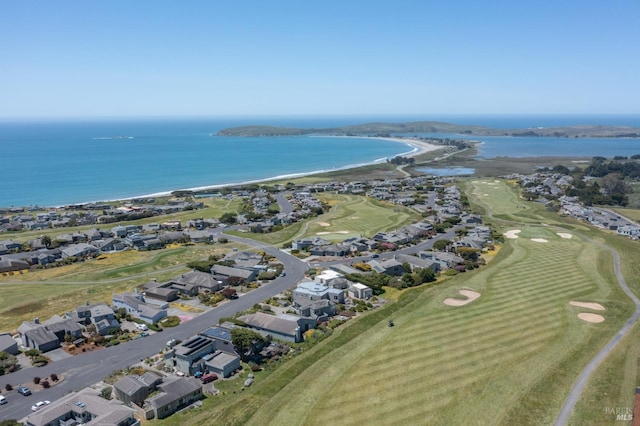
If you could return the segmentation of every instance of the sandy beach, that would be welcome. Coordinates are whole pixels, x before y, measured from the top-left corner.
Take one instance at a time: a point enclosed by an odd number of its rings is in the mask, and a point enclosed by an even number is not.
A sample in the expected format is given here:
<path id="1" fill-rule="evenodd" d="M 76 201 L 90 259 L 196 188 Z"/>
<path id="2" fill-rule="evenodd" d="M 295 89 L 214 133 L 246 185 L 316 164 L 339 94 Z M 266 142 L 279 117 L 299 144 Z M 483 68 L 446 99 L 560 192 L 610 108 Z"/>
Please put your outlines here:
<path id="1" fill-rule="evenodd" d="M 350 136 L 348 137 L 359 138 L 374 139 L 390 141 L 404 144 L 413 147 L 413 150 L 406 153 L 397 154 L 398 156 L 413 157 L 429 152 L 446 148 L 446 146 L 431 144 L 423 141 L 419 139 L 411 138 L 389 137 L 376 137 L 354 136 Z"/>
<path id="2" fill-rule="evenodd" d="M 261 183 L 278 180 L 301 177 L 317 174 L 325 173 L 329 171 L 344 170 L 380 163 L 382 160 L 368 162 L 350 165 L 331 170 L 321 170 L 276 176 L 263 179 L 240 182 L 218 184 L 187 188 L 181 189 L 189 191 L 199 191 L 214 190 L 228 186 L 234 186 Z M 425 153 L 447 148 L 444 146 L 432 144 L 413 138 L 387 137 L 351 136 L 334 136 L 342 138 L 357 138 L 382 140 L 404 144 L 413 148 L 412 150 L 404 153 L 397 154 L 396 156 L 413 157 Z M 118 200 L 108 200 L 111 201 L 119 201 L 139 198 L 169 196 L 174 191 L 164 191 L 155 193 L 125 198 Z"/>

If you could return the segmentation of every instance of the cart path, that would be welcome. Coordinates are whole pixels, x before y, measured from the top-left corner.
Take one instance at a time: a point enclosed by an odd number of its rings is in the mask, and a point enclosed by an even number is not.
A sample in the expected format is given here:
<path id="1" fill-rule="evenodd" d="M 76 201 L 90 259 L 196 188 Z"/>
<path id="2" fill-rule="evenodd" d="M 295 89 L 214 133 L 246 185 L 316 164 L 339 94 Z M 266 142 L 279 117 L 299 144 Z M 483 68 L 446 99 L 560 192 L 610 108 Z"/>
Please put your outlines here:
<path id="1" fill-rule="evenodd" d="M 631 291 L 628 287 L 621 271 L 619 255 L 617 251 L 612 248 L 598 242 L 592 241 L 597 244 L 605 247 L 612 253 L 614 262 L 614 269 L 619 285 L 625 293 L 634 303 L 636 307 L 635 311 L 620 330 L 616 334 L 585 367 L 578 377 L 567 397 L 557 418 L 554 424 L 556 426 L 563 426 L 567 424 L 575 406 L 581 395 L 589 380 L 600 364 L 610 353 L 613 348 L 627 335 L 633 326 L 640 317 L 640 300 Z"/>

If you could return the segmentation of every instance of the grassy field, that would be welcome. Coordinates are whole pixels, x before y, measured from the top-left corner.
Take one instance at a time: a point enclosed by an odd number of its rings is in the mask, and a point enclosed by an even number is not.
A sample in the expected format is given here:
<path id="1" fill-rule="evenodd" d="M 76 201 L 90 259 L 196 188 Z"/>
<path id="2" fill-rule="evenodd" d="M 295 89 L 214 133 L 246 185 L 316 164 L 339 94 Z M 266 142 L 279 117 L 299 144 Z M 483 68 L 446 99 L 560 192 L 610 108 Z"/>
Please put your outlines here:
<path id="1" fill-rule="evenodd" d="M 61 314 L 85 303 L 110 302 L 112 293 L 128 291 L 155 278 L 159 281 L 167 280 L 189 270 L 184 265 L 187 261 L 206 258 L 210 255 L 231 251 L 232 244 L 203 245 L 183 246 L 165 250 L 140 252 L 132 251 L 107 255 L 101 260 L 95 259 L 62 267 L 4 276 L 0 277 L 0 330 L 12 330 L 18 327 L 22 321 L 31 320 L 35 317 L 46 319 L 55 314 Z"/>
<path id="2" fill-rule="evenodd" d="M 618 287 L 613 274 L 610 253 L 581 237 L 584 227 L 570 220 L 561 228 L 562 219 L 549 214 L 541 206 L 522 203 L 505 183 L 484 180 L 472 182 L 470 186 L 474 199 L 494 213 L 493 224 L 503 230 L 520 229 L 519 239 L 507 240 L 495 258 L 484 269 L 459 275 L 438 285 L 408 291 L 386 308 L 372 312 L 336 333 L 317 347 L 289 362 L 240 395 L 217 397 L 207 403 L 212 407 L 177 417 L 168 424 L 190 424 L 218 422 L 225 424 L 440 424 L 444 425 L 471 424 L 551 424 L 578 373 L 620 327 L 633 310 L 631 304 Z M 606 307 L 603 324 L 590 324 L 577 318 L 578 313 L 591 311 L 568 305 L 571 300 L 600 303 Z M 481 292 L 480 298 L 465 307 L 450 307 L 443 304 L 445 297 L 456 297 L 462 287 Z M 635 373 L 634 358 L 623 358 L 622 363 Z M 614 379 L 604 371 L 605 386 L 615 388 Z M 609 239 L 586 229 L 589 238 Z M 590 424 L 579 422 L 589 418 L 578 412 L 575 424 Z M 386 319 L 392 316 L 396 327 L 387 327 Z M 557 232 L 572 234 L 572 238 L 562 238 Z M 640 346 L 628 339 L 629 344 L 640 350 Z M 542 238 L 548 242 L 536 242 L 531 238 Z"/>

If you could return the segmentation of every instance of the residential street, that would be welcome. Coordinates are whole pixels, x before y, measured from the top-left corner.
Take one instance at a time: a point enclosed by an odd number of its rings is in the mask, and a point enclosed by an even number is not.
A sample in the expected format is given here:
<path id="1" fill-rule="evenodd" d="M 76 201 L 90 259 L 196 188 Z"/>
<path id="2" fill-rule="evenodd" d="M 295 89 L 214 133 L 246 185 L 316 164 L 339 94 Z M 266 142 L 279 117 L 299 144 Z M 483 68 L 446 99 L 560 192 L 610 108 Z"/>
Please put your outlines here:
<path id="1" fill-rule="evenodd" d="M 20 395 L 14 390 L 10 392 L 2 391 L 8 400 L 7 404 L 0 406 L 0 418 L 21 418 L 29 414 L 31 405 L 40 400 L 54 401 L 72 391 L 77 391 L 100 381 L 112 371 L 129 367 L 137 363 L 142 359 L 157 354 L 171 338 L 183 340 L 219 322 L 220 318 L 229 317 L 292 287 L 304 278 L 309 265 L 295 257 L 271 246 L 250 239 L 223 234 L 225 238 L 261 250 L 282 262 L 287 273 L 285 277 L 280 277 L 270 283 L 242 295 L 239 299 L 227 301 L 219 306 L 175 327 L 151 335 L 145 338 L 135 340 L 118 345 L 53 362 L 41 368 L 28 368 L 0 377 L 0 387 L 4 389 L 8 382 L 15 388 L 23 384 L 29 385 L 35 376 L 46 377 L 53 373 L 64 376 L 65 380 L 49 389 L 36 392 L 31 396 L 27 397 Z M 392 253 L 381 254 L 380 258 L 391 258 L 396 253 L 412 253 L 431 248 L 437 239 L 452 239 L 455 234 L 455 228 L 443 234 L 439 234 L 437 238 L 426 240 L 414 246 L 404 248 Z M 339 261 L 318 263 L 321 266 L 328 266 Z M 221 230 L 217 236 L 223 236 Z"/>

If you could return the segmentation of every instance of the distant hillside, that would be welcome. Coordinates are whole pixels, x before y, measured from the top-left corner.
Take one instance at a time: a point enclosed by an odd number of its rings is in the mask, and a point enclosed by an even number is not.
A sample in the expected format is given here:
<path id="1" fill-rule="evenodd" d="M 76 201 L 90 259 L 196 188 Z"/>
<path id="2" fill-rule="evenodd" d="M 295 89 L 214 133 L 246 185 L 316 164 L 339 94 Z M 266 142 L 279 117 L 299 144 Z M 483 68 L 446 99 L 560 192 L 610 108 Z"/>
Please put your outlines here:
<path id="1" fill-rule="evenodd" d="M 220 136 L 290 136 L 316 134 L 321 135 L 383 135 L 403 133 L 449 133 L 485 136 L 516 136 L 539 137 L 580 138 L 586 137 L 619 138 L 640 138 L 640 127 L 587 125 L 543 128 L 511 129 L 494 129 L 482 126 L 453 124 L 435 121 L 421 121 L 419 122 L 397 123 L 369 123 L 333 128 L 316 129 L 312 128 L 293 128 L 269 126 L 245 126 L 229 128 L 221 130 L 216 134 Z"/>

